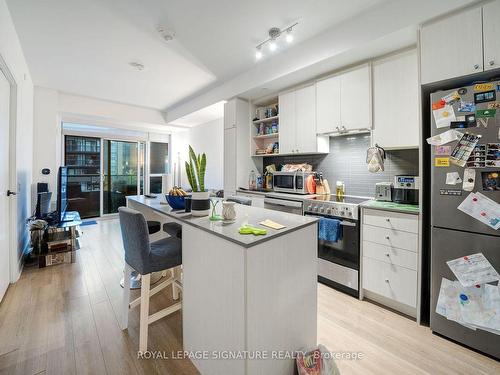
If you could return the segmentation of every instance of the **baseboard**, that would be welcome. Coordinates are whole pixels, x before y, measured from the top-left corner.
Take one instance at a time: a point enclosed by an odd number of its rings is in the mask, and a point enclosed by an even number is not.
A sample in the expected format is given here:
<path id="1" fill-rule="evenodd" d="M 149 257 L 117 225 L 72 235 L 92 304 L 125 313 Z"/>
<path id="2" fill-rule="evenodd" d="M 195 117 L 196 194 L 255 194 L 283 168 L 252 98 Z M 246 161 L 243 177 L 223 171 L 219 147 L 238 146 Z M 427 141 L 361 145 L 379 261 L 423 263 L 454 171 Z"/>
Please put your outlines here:
<path id="1" fill-rule="evenodd" d="M 17 272 L 13 273 L 12 271 L 11 274 L 11 281 L 10 281 L 12 284 L 18 281 L 21 275 L 24 268 L 24 261 L 25 257 L 29 254 L 30 248 L 29 244 L 26 244 L 25 248 L 23 250 L 22 254 L 19 258 L 17 264 Z"/>

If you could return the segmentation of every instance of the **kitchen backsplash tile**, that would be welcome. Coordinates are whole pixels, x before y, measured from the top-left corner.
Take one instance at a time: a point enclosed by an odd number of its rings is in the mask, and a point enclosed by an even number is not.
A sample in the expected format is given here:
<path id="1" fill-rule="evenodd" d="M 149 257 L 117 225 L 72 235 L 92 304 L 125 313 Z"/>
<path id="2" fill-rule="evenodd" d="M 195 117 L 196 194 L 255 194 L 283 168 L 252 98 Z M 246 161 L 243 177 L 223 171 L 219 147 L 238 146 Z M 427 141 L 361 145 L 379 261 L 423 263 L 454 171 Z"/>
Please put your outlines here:
<path id="1" fill-rule="evenodd" d="M 337 180 L 343 180 L 346 186 L 346 194 L 373 197 L 376 182 L 393 181 L 394 175 L 418 175 L 418 149 L 387 151 L 387 158 L 385 162 L 385 171 L 380 173 L 371 173 L 367 170 L 366 159 L 366 151 L 370 144 L 370 136 L 365 134 L 350 136 L 330 137 L 330 153 L 326 155 L 298 155 L 264 158 L 264 167 L 271 164 L 305 163 L 311 164 L 315 170 L 323 172 L 323 176 L 329 181 L 332 191 Z"/>

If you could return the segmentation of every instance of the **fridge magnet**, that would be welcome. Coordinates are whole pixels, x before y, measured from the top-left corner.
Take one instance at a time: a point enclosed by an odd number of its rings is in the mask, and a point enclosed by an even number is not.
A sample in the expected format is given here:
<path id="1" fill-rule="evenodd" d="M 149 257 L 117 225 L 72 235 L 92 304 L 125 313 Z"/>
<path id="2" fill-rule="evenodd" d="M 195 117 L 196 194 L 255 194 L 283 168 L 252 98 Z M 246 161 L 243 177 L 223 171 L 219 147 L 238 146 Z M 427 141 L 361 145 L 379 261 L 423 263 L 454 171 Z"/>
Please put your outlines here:
<path id="1" fill-rule="evenodd" d="M 439 194 L 445 196 L 461 196 L 462 194 L 462 190 L 460 189 L 440 189 Z"/>
<path id="2" fill-rule="evenodd" d="M 450 157 L 450 162 L 461 167 L 464 167 L 470 156 L 474 150 L 475 147 L 482 135 L 478 135 L 467 133 L 465 133 L 461 138 L 453 150 Z"/>
<path id="3" fill-rule="evenodd" d="M 484 144 L 480 144 L 476 145 L 473 152 L 469 158 L 466 164 L 467 168 L 485 168 L 486 164 L 486 145 Z"/>
<path id="4" fill-rule="evenodd" d="M 462 183 L 462 180 L 458 172 L 448 172 L 446 175 L 446 185 L 456 185 Z"/>
<path id="5" fill-rule="evenodd" d="M 446 104 L 446 102 L 442 99 L 440 99 L 440 100 L 433 103 L 432 104 L 432 109 L 434 110 L 438 110 L 443 108 Z"/>
<path id="6" fill-rule="evenodd" d="M 474 91 L 484 91 L 493 90 L 494 88 L 494 84 L 492 83 L 481 83 L 483 84 L 478 84 L 474 85 Z"/>
<path id="7" fill-rule="evenodd" d="M 481 174 L 483 191 L 500 191 L 500 171 L 495 171 L 491 172 L 482 172 Z"/>
<path id="8" fill-rule="evenodd" d="M 448 266 L 463 287 L 470 287 L 493 282 L 500 280 L 500 276 L 498 273 L 487 259 L 482 253 L 478 253 L 465 256 L 446 262 Z"/>
<path id="9" fill-rule="evenodd" d="M 474 169 L 472 169 L 466 168 L 464 171 L 464 175 L 462 189 L 465 191 L 470 191 L 474 190 L 476 173 Z"/>
<path id="10" fill-rule="evenodd" d="M 452 92 L 441 98 L 447 104 L 452 104 L 460 100 L 460 96 L 458 92 L 459 91 L 456 91 Z"/>
<path id="11" fill-rule="evenodd" d="M 463 121 L 454 121 L 450 122 L 450 128 L 455 129 L 463 129 L 469 127 L 469 122 L 468 124 L 465 120 Z"/>
<path id="12" fill-rule="evenodd" d="M 439 128 L 449 127 L 451 121 L 455 121 L 456 119 L 453 107 L 450 105 L 445 105 L 443 108 L 439 109 L 433 111 L 434 118 L 436 123 L 436 127 Z"/>
<path id="13" fill-rule="evenodd" d="M 488 143 L 486 149 L 486 167 L 500 167 L 500 143 Z"/>
<path id="14" fill-rule="evenodd" d="M 436 157 L 435 160 L 435 167 L 449 167 L 450 165 L 450 158 L 448 157 Z"/>
<path id="15" fill-rule="evenodd" d="M 471 192 L 466 198 L 458 207 L 459 210 L 481 222 L 493 229 L 497 231 L 500 227 L 500 205 L 482 194 L 478 192 L 474 193 Z"/>
<path id="16" fill-rule="evenodd" d="M 457 90 L 460 96 L 461 95 L 465 95 L 467 92 L 467 88 L 461 88 Z"/>
<path id="17" fill-rule="evenodd" d="M 475 114 L 465 115 L 465 120 L 468 124 L 468 127 L 477 127 L 476 118 Z"/>
<path id="18" fill-rule="evenodd" d="M 489 91 L 488 91 L 476 93 L 474 95 L 474 101 L 476 104 L 481 103 L 493 101 L 497 100 L 496 99 L 496 92 L 493 90 Z"/>
<path id="19" fill-rule="evenodd" d="M 490 109 L 500 109 L 500 102 L 496 102 L 492 103 L 489 103 L 487 108 Z"/>
<path id="20" fill-rule="evenodd" d="M 477 110 L 476 113 L 476 117 L 479 118 L 494 118 L 496 114 L 496 109 L 487 109 L 483 110 Z"/>
<path id="21" fill-rule="evenodd" d="M 454 129 L 450 129 L 440 134 L 435 135 L 426 139 L 427 143 L 431 145 L 437 146 L 444 145 L 451 142 L 455 141 L 459 139 L 463 136 L 463 133 Z"/>
<path id="22" fill-rule="evenodd" d="M 444 156 L 442 155 L 449 156 L 451 153 L 451 146 L 441 145 L 443 146 L 435 146 L 435 155 L 439 155 Z"/>
<path id="23" fill-rule="evenodd" d="M 475 104 L 474 103 L 466 102 L 461 102 L 458 108 L 458 112 L 475 112 L 476 108 Z"/>

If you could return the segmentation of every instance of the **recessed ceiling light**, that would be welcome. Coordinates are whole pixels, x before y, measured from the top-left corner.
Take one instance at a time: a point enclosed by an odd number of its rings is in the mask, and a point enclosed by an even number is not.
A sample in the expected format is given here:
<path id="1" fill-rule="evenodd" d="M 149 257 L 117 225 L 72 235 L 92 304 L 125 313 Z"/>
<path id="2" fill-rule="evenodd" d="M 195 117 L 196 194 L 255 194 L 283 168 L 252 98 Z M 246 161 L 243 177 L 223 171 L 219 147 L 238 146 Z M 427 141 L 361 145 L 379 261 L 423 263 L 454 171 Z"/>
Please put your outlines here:
<path id="1" fill-rule="evenodd" d="M 133 68 L 139 71 L 143 71 L 145 68 L 144 64 L 141 63 L 136 61 L 132 61 L 134 62 L 130 62 L 129 65 Z"/>
<path id="2" fill-rule="evenodd" d="M 174 31 L 163 26 L 159 26 L 157 29 L 158 32 L 166 42 L 173 40 L 175 36 L 175 32 Z"/>

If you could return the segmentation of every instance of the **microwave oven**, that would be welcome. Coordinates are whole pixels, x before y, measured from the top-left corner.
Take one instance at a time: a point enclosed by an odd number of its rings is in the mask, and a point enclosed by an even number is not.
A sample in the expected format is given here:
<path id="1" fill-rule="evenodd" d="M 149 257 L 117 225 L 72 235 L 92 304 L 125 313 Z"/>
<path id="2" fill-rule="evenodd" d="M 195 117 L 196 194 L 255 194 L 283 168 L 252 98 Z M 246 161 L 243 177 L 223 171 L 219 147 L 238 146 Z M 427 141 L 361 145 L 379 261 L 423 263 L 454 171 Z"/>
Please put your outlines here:
<path id="1" fill-rule="evenodd" d="M 307 190 L 306 181 L 307 178 L 312 175 L 315 175 L 315 172 L 308 172 L 297 171 L 293 172 L 273 172 L 273 190 L 277 192 L 282 192 L 300 194 L 310 194 Z"/>

